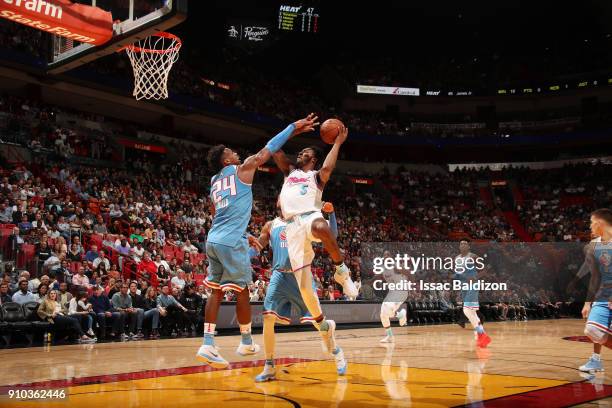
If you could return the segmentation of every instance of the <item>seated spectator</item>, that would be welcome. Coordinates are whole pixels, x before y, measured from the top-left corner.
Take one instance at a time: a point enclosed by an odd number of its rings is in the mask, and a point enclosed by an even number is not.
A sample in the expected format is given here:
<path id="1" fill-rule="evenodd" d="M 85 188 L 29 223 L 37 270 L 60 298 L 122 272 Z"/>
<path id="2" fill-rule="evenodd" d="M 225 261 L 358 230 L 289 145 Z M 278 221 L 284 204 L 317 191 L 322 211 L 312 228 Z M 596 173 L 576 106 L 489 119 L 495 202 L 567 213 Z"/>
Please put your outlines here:
<path id="1" fill-rule="evenodd" d="M 131 247 L 130 245 L 125 238 L 121 238 L 121 239 L 119 243 L 115 245 L 115 249 L 121 257 L 122 256 L 128 256 L 130 255 Z"/>
<path id="2" fill-rule="evenodd" d="M 198 253 L 198 248 L 193 245 L 189 239 L 187 239 L 181 249 L 184 252 L 189 253 L 187 254 L 194 253 Z"/>
<path id="3" fill-rule="evenodd" d="M 76 274 L 72 276 L 72 284 L 77 287 L 79 287 L 86 290 L 90 288 L 91 286 L 89 278 L 85 275 L 85 268 L 81 265 L 79 265 L 78 269 Z"/>
<path id="4" fill-rule="evenodd" d="M 113 286 L 109 289 L 107 296 L 110 298 L 111 300 L 115 293 L 119 293 L 121 289 L 121 286 L 123 282 L 121 280 L 117 280 L 110 278 L 109 277 L 109 282 L 111 281 L 113 282 Z"/>
<path id="5" fill-rule="evenodd" d="M 106 224 L 103 219 L 101 215 L 98 215 L 95 222 L 93 227 L 93 231 L 98 234 L 107 234 L 108 230 Z"/>
<path id="6" fill-rule="evenodd" d="M 149 320 L 150 318 L 152 321 L 152 329 L 157 330 L 159 327 L 159 312 L 156 308 L 145 311 L 146 307 L 143 296 L 138 293 L 138 287 L 136 282 L 131 282 L 129 288 L 129 294 L 132 299 L 132 307 L 136 310 L 137 318 L 137 330 L 135 338 L 142 338 L 144 337 L 142 329 L 143 323 L 145 319 Z"/>
<path id="7" fill-rule="evenodd" d="M 106 263 L 102 262 L 100 262 L 97 267 L 98 268 L 94 268 L 94 272 L 99 276 L 103 277 L 108 275 L 108 272 L 106 268 Z M 118 278 L 119 277 L 115 278 L 118 279 Z"/>
<path id="8" fill-rule="evenodd" d="M 68 315 L 73 317 L 79 320 L 82 329 L 86 330 L 86 334 L 95 339 L 95 334 L 93 331 L 93 326 L 96 314 L 93 311 L 93 305 L 88 302 L 87 292 L 84 291 L 79 292 L 77 297 L 72 298 L 69 304 Z"/>
<path id="9" fill-rule="evenodd" d="M 12 298 L 12 302 L 23 304 L 30 302 L 38 302 L 39 300 L 38 296 L 34 294 L 28 290 L 28 280 L 20 280 L 18 286 L 18 291 L 13 294 Z"/>
<path id="10" fill-rule="evenodd" d="M 72 295 L 68 290 L 68 285 L 66 282 L 62 282 L 59 286 L 59 290 L 58 295 L 56 301 L 60 304 L 62 312 L 66 315 L 68 314 L 68 308 L 69 304 L 72 299 Z"/>
<path id="11" fill-rule="evenodd" d="M 207 291 L 207 287 L 206 289 L 205 285 L 201 284 L 202 285 L 198 285 L 197 290 L 198 295 L 202 298 L 204 302 L 207 300 L 209 294 Z"/>
<path id="12" fill-rule="evenodd" d="M 157 300 L 157 291 L 155 287 L 149 287 L 145 293 L 144 302 L 145 318 L 148 312 L 151 316 L 152 324 L 152 330 L 149 338 L 154 339 L 159 337 L 159 331 L 160 311 L 158 307 Z M 154 316 L 157 315 L 157 318 Z"/>
<path id="13" fill-rule="evenodd" d="M 123 315 L 125 321 L 129 328 L 129 335 L 123 334 L 123 328 L 120 330 L 122 331 L 121 335 L 122 339 L 135 338 L 135 330 L 137 322 L 137 313 L 136 309 L 132 307 L 132 299 L 128 293 L 129 288 L 127 283 L 122 283 L 120 286 L 120 291 L 114 294 L 111 299 L 111 303 L 114 309 Z"/>
<path id="14" fill-rule="evenodd" d="M 115 337 L 117 333 L 120 333 L 125 323 L 124 316 L 117 311 L 113 310 L 112 306 L 102 287 L 99 286 L 94 289 L 93 296 L 89 298 L 89 302 L 92 306 L 92 309 L 95 314 L 101 338 L 105 338 L 107 322 L 112 326 L 111 337 Z"/>
<path id="15" fill-rule="evenodd" d="M 0 202 L 0 224 L 7 224 L 12 223 L 12 214 L 13 212 L 12 207 L 10 207 L 6 201 L 2 201 L 4 202 Z"/>
<path id="16" fill-rule="evenodd" d="M 61 268 L 61 264 L 64 259 L 65 259 L 65 255 L 57 252 L 53 251 L 50 256 L 43 264 L 43 270 L 48 272 L 49 271 L 56 271 L 56 276 L 60 276 L 57 272 L 57 270 Z"/>
<path id="17" fill-rule="evenodd" d="M 10 302 L 12 302 L 12 299 L 9 293 L 9 287 L 8 283 L 4 282 L 0 283 L 0 305 Z"/>
<path id="18" fill-rule="evenodd" d="M 130 254 L 136 263 L 140 263 L 142 259 L 145 252 L 142 242 L 138 241 L 132 249 L 131 248 Z"/>
<path id="19" fill-rule="evenodd" d="M 182 264 L 181 268 L 186 274 L 190 274 L 193 272 L 194 268 L 189 258 L 189 254 L 186 253 L 183 264 Z"/>
<path id="20" fill-rule="evenodd" d="M 13 294 L 17 291 L 19 290 L 19 282 L 21 282 L 21 280 L 26 280 L 26 282 L 29 282 L 30 278 L 30 274 L 29 272 L 24 270 L 20 272 L 16 283 L 9 283 L 9 291 Z M 6 273 L 10 273 L 10 271 L 6 271 L 8 272 L 4 272 L 6 277 Z M 6 265 L 5 268 L 9 266 L 10 265 Z"/>
<path id="21" fill-rule="evenodd" d="M 161 285 L 165 285 L 170 283 L 170 276 L 167 269 L 165 268 L 163 264 L 160 264 L 158 268 L 157 269 L 157 274 L 158 284 Z"/>
<path id="22" fill-rule="evenodd" d="M 93 263 L 95 259 L 99 257 L 99 255 L 97 245 L 93 244 L 95 245 L 91 245 L 90 249 L 86 252 L 85 256 L 85 260 L 89 262 Z"/>
<path id="23" fill-rule="evenodd" d="M 100 250 L 98 258 L 97 258 L 93 261 L 93 265 L 94 269 L 97 268 L 100 263 L 104 263 L 107 271 L 110 269 L 110 261 L 106 258 L 106 254 L 104 250 Z"/>
<path id="24" fill-rule="evenodd" d="M 175 287 L 179 289 L 179 291 L 182 291 L 185 286 L 186 283 L 185 278 L 185 273 L 186 272 L 181 269 L 179 269 L 177 275 L 172 278 L 171 281 L 172 288 L 176 288 Z"/>
<path id="25" fill-rule="evenodd" d="M 150 254 L 147 252 L 145 252 L 142 261 L 138 264 L 137 269 L 138 274 L 149 283 L 153 286 L 158 286 L 157 273 L 157 269 L 155 263 L 151 259 Z"/>
<path id="26" fill-rule="evenodd" d="M 155 262 L 154 260 L 157 269 L 161 265 L 163 265 L 166 271 L 169 271 L 170 269 L 170 268 L 167 261 L 162 259 L 162 255 L 160 254 L 156 254 L 155 257 Z"/>
<path id="27" fill-rule="evenodd" d="M 171 293 L 168 285 L 164 285 L 162 288 L 162 293 L 158 296 L 157 301 L 158 307 L 160 311 L 160 315 L 162 322 L 162 328 L 168 332 L 177 330 L 177 328 L 184 320 L 186 308 L 178 302 L 178 301 Z"/>
<path id="28" fill-rule="evenodd" d="M 110 297 L 109 298 L 109 300 L 111 296 L 109 296 L 110 291 L 115 287 L 116 281 L 114 278 L 109 278 L 108 276 L 104 279 L 103 279 L 105 294 Z"/>
<path id="29" fill-rule="evenodd" d="M 67 258 L 69 261 L 76 262 L 81 262 L 82 256 L 81 248 L 76 244 L 74 243 L 72 244 L 71 245 L 69 252 L 68 250 Z"/>
<path id="30" fill-rule="evenodd" d="M 56 326 L 61 330 L 71 330 L 79 335 L 79 342 L 86 343 L 96 342 L 96 340 L 89 337 L 83 331 L 78 321 L 77 320 L 64 315 L 61 311 L 61 307 L 57 301 L 57 291 L 52 290 L 41 302 L 37 311 L 39 317 L 43 320 L 51 323 Z"/>
<path id="31" fill-rule="evenodd" d="M 36 301 L 40 303 L 47 295 L 49 291 L 49 285 L 45 283 L 41 283 L 34 294 L 37 298 L 37 300 Z"/>
<path id="32" fill-rule="evenodd" d="M 30 221 L 28 220 L 27 215 L 23 215 L 20 223 L 18 224 L 18 228 L 21 234 L 27 235 L 27 234 L 33 227 Z"/>
<path id="33" fill-rule="evenodd" d="M 41 212 L 37 212 L 35 216 L 35 218 L 31 225 L 33 229 L 40 229 L 46 232 L 48 231 L 48 228 L 45 222 L 42 218 Z"/>
<path id="34" fill-rule="evenodd" d="M 120 279 L 121 275 L 120 271 L 118 269 L 116 264 L 112 264 L 110 269 L 106 274 L 110 277 L 115 278 L 116 280 Z M 101 268 L 99 272 L 99 273 L 103 273 L 103 263 L 102 263 L 99 265 Z"/>
<path id="35" fill-rule="evenodd" d="M 195 292 L 195 285 L 191 284 L 187 284 L 179 301 L 187 309 L 186 314 L 185 325 L 183 335 L 188 336 L 193 329 L 194 334 L 202 334 L 199 332 L 203 332 L 203 299 Z"/>
<path id="36" fill-rule="evenodd" d="M 45 238 L 45 240 L 41 240 L 37 247 L 36 256 L 37 256 L 40 270 L 42 270 L 42 266 L 44 265 L 44 262 L 52 256 L 52 252 L 51 249 L 48 244 L 48 242 Z"/>
<path id="37" fill-rule="evenodd" d="M 130 235 L 129 239 L 132 241 L 136 240 L 138 242 L 136 243 L 141 243 L 144 241 L 144 237 L 141 235 L 140 230 L 139 228 L 135 228 L 133 233 Z"/>
<path id="38" fill-rule="evenodd" d="M 28 281 L 28 290 L 33 293 L 36 293 L 37 289 L 41 282 L 41 281 L 39 278 L 35 277 Z M 29 277 L 29 272 L 28 275 Z"/>

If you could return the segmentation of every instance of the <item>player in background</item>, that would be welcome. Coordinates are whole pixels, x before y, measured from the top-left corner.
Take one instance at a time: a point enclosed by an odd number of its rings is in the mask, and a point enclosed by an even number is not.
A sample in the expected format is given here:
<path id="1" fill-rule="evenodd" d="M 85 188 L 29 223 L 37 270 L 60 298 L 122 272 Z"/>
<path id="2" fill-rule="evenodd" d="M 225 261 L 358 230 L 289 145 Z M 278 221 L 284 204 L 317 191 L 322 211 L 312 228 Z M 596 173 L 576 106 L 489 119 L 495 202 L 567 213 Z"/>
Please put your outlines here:
<path id="1" fill-rule="evenodd" d="M 272 274 L 264 302 L 263 309 L 264 320 L 263 327 L 265 363 L 263 372 L 255 378 L 256 382 L 270 381 L 276 379 L 276 370 L 274 362 L 275 340 L 275 323 L 290 324 L 292 307 L 300 317 L 300 322 L 312 322 L 313 320 L 302 298 L 296 278 L 292 271 L 291 264 L 289 260 L 288 245 L 286 238 L 286 222 L 279 217 L 266 223 L 262 229 L 258 240 L 262 248 L 270 245 L 272 252 Z M 332 203 L 326 203 L 323 208 L 329 213 L 329 221 L 332 232 L 337 236 L 337 225 Z M 338 374 L 342 375 L 346 372 L 347 364 L 345 360 L 336 361 Z M 313 281 L 313 290 L 316 290 Z"/>
<path id="2" fill-rule="evenodd" d="M 381 306 L 380 315 L 380 319 L 384 329 L 385 329 L 385 337 L 379 341 L 382 343 L 394 343 L 395 341 L 394 335 L 391 326 L 390 318 L 394 317 L 399 319 L 399 326 L 406 326 L 407 322 L 407 313 L 405 307 L 398 311 L 399 308 L 404 304 L 408 297 L 408 290 L 389 290 Z M 404 275 L 396 272 L 395 268 L 385 268 L 382 275 L 386 283 L 398 284 L 404 279 Z M 391 254 L 389 251 L 385 251 L 383 257 L 386 258 L 391 258 Z"/>
<path id="3" fill-rule="evenodd" d="M 602 345 L 612 349 L 612 331 L 610 326 L 612 322 L 612 274 L 612 209 L 599 209 L 591 213 L 590 222 L 591 235 L 597 237 L 589 243 L 585 249 L 586 261 L 591 273 L 588 296 L 582 311 L 582 316 L 587 319 L 584 333 L 589 337 L 594 344 L 594 352 L 588 361 L 583 365 L 579 367 L 579 371 L 590 372 L 596 372 L 604 370 L 601 358 Z"/>
<path id="4" fill-rule="evenodd" d="M 462 290 L 461 294 L 463 304 L 462 306 L 463 312 L 472 325 L 477 336 L 477 347 L 486 347 L 491 341 L 490 337 L 486 334 L 477 313 L 479 309 L 478 290 Z M 477 257 L 474 253 L 470 252 L 470 246 L 468 240 L 461 240 L 459 246 L 460 254 L 455 257 L 455 278 L 467 282 L 477 279 L 477 272 L 475 262 Z M 466 261 L 470 259 L 473 261 Z"/>
<path id="5" fill-rule="evenodd" d="M 280 203 L 283 216 L 287 223 L 286 229 L 290 262 L 298 283 L 302 297 L 309 311 L 314 318 L 314 325 L 320 331 L 324 341 L 324 346 L 338 361 L 344 358 L 341 348 L 335 344 L 335 322 L 324 317 L 317 295 L 312 286 L 313 279 L 310 265 L 314 257 L 312 242 L 321 242 L 329 254 L 335 266 L 334 280 L 343 286 L 344 293 L 350 298 L 354 298 L 359 294 L 350 276 L 350 271 L 343 261 L 343 256 L 328 223 L 321 214 L 322 192 L 331 175 L 336 164 L 340 147 L 348 135 L 348 129 L 343 126 L 333 146 L 321 166 L 322 154 L 321 150 L 315 147 L 304 148 L 298 155 L 296 162 L 292 163 L 281 150 L 273 156 L 276 164 L 286 177 L 280 195 Z"/>
<path id="6" fill-rule="evenodd" d="M 274 137 L 256 154 L 249 157 L 242 163 L 237 153 L 222 145 L 211 147 L 208 156 L 209 165 L 217 173 L 212 177 L 210 195 L 212 203 L 211 212 L 213 216 L 213 223 L 207 238 L 206 249 L 209 262 L 208 275 L 204 284 L 213 290 L 206 303 L 203 344 L 196 354 L 197 359 L 216 368 L 224 368 L 229 364 L 219 353 L 214 343 L 214 336 L 218 312 L 223 295 L 223 291 L 232 290 L 237 293 L 236 312 L 241 334 L 241 342 L 236 352 L 241 355 L 257 354 L 259 346 L 253 343 L 251 332 L 251 311 L 248 290 L 244 290 L 252 280 L 252 270 L 248 254 L 249 244 L 259 246 L 257 239 L 246 234 L 246 230 L 250 219 L 253 199 L 251 185 L 256 170 L 270 159 L 273 153 L 277 152 L 291 136 L 314 130 L 318 124 L 316 115 L 310 114 L 306 118 L 296 121 Z"/>

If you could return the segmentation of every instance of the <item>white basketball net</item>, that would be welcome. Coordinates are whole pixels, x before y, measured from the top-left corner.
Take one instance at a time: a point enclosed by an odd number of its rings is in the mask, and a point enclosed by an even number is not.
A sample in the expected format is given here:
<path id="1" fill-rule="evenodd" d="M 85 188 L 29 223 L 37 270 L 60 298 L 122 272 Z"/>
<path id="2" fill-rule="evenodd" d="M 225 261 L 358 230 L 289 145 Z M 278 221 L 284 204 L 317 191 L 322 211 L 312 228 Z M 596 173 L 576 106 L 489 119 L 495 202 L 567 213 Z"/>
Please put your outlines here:
<path id="1" fill-rule="evenodd" d="M 168 98 L 168 90 L 167 86 L 169 73 L 173 65 L 178 59 L 179 53 L 182 43 L 179 38 L 170 33 L 160 32 L 137 42 L 134 44 L 125 48 L 134 70 L 134 86 L 133 95 L 137 100 L 144 99 L 152 99 L 159 100 Z"/>

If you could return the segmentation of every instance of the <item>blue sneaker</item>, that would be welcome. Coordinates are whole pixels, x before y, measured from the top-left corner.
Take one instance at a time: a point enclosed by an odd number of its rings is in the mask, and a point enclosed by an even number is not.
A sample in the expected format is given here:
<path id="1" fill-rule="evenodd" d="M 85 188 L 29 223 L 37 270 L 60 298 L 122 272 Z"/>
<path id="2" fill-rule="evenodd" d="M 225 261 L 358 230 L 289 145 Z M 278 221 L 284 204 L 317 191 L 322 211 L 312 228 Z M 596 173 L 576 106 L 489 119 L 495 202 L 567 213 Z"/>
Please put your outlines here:
<path id="1" fill-rule="evenodd" d="M 579 370 L 583 372 L 597 372 L 604 371 L 604 368 L 600 359 L 596 360 L 595 358 L 591 357 L 587 362 L 587 363 L 579 367 Z"/>
<path id="2" fill-rule="evenodd" d="M 334 354 L 337 370 L 338 375 L 343 376 L 347 373 L 348 364 L 346 360 L 342 349 L 338 347 L 338 352 Z"/>
<path id="3" fill-rule="evenodd" d="M 276 371 L 274 366 L 266 364 L 264 368 L 263 372 L 256 376 L 255 381 L 256 382 L 264 382 L 271 381 L 276 379 L 275 377 Z"/>
<path id="4" fill-rule="evenodd" d="M 196 357 L 198 360 L 215 368 L 228 368 L 229 364 L 219 353 L 215 346 L 206 345 L 202 345 L 197 352 Z"/>

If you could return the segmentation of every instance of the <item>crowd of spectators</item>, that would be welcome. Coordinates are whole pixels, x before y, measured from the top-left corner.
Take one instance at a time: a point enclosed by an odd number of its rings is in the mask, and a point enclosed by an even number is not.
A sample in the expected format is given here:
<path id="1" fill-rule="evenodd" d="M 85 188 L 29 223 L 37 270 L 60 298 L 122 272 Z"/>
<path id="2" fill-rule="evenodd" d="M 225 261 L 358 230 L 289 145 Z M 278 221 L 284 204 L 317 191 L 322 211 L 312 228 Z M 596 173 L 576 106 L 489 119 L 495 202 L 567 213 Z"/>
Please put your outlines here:
<path id="1" fill-rule="evenodd" d="M 553 170 L 527 171 L 514 171 L 513 176 L 519 181 L 524 201 L 517 206 L 521 219 L 531 234 L 539 240 L 558 241 L 574 241 L 588 238 L 589 216 L 590 212 L 598 208 L 609 208 L 612 201 L 612 181 L 609 176 L 610 172 L 609 165 L 601 163 L 566 165 L 562 168 Z"/>

